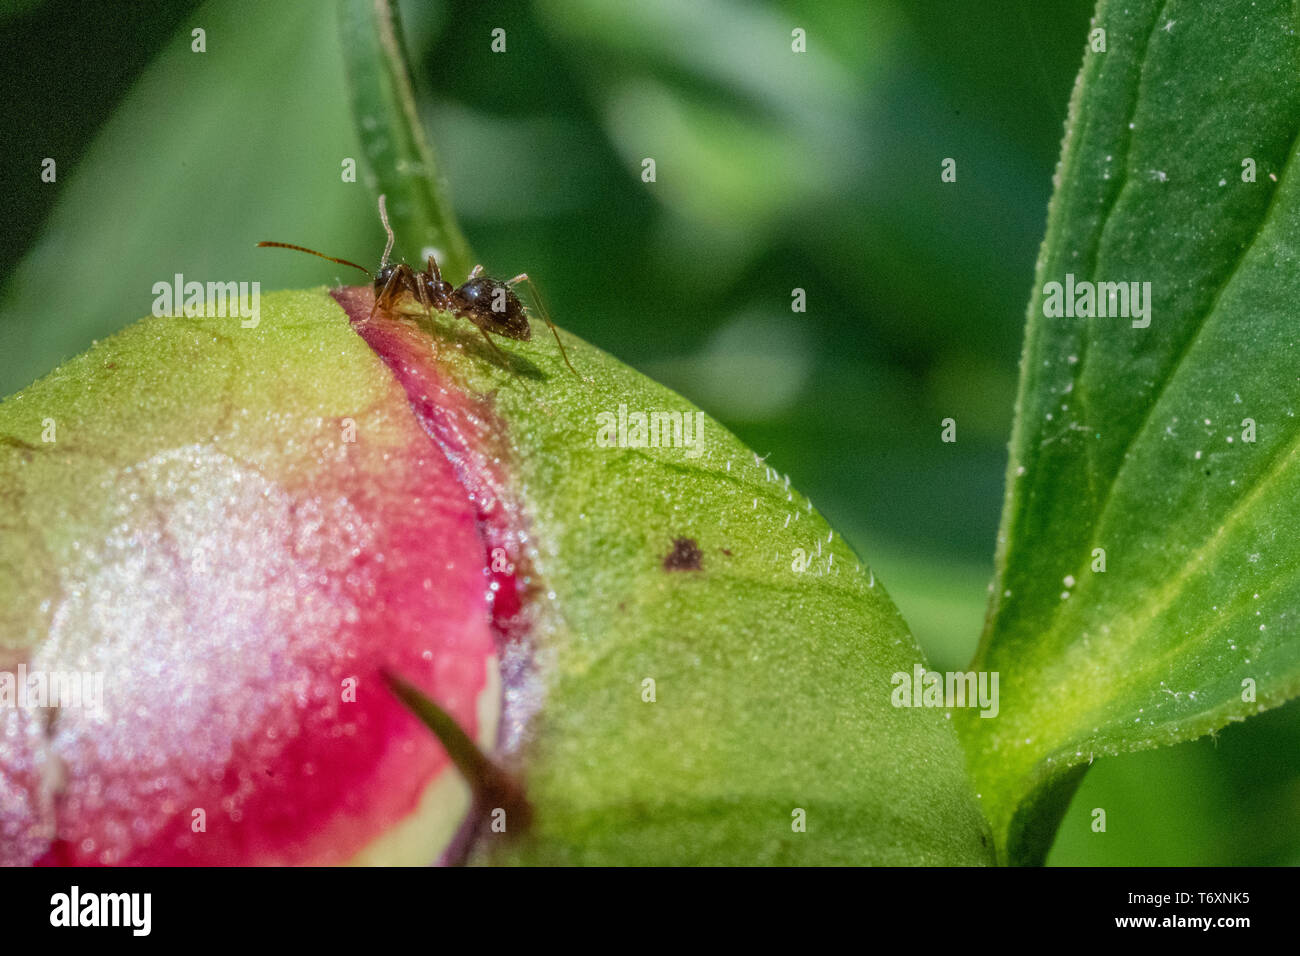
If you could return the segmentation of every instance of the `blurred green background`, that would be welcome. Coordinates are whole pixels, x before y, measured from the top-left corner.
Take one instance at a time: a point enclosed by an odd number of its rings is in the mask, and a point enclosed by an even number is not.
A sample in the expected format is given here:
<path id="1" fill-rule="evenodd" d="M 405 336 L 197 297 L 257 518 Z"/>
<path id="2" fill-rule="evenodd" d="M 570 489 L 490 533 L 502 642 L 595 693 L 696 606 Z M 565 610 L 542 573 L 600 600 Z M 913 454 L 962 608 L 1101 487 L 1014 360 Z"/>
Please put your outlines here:
<path id="1" fill-rule="evenodd" d="M 490 273 L 528 271 L 541 282 L 557 322 L 683 393 L 723 421 L 808 495 L 883 578 L 936 668 L 964 667 L 978 638 L 992 561 L 1023 322 L 1067 105 L 1091 11 L 1090 1 L 963 0 L 551 0 L 502 4 L 466 1 L 402 3 L 406 39 L 430 130 L 462 225 Z M 369 265 L 383 249 L 370 189 L 340 178 L 344 158 L 363 164 L 349 111 L 333 3 L 163 0 L 150 4 L 6 2 L 0 12 L 6 101 L 0 241 L 0 395 L 14 391 L 151 308 L 153 283 L 173 275 L 261 281 L 264 291 L 355 280 L 350 271 L 307 257 L 253 248 L 261 238 L 297 242 Z M 1300 709 L 1295 704 L 1189 745 L 1101 762 L 1085 777 L 1051 857 L 1052 864 L 1300 864 Z M 958 442 L 939 442 L 940 420 L 957 418 Z M 1090 832 L 1092 807 L 1107 809 L 1108 833 Z M 808 53 L 790 53 L 790 30 L 806 30 Z M 943 158 L 958 160 L 958 182 L 940 183 Z M 40 182 L 43 158 L 57 159 L 57 182 Z M 641 182 L 642 158 L 656 159 L 657 183 Z M 507 53 L 489 50 L 494 27 L 506 29 Z M 806 290 L 807 313 L 790 312 L 793 288 Z M 205 30 L 206 53 L 191 52 L 192 29 Z"/>

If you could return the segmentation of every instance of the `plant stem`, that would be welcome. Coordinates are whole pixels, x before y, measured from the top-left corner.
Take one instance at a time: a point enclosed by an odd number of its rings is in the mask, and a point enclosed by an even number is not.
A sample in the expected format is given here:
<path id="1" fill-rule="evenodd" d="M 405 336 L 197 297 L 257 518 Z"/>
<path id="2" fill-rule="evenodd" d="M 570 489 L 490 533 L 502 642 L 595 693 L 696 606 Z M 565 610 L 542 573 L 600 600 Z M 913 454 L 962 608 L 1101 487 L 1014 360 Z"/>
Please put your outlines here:
<path id="1" fill-rule="evenodd" d="M 421 262 L 421 251 L 428 247 L 436 248 L 443 271 L 451 277 L 463 277 L 472 265 L 472 252 L 454 216 L 444 177 L 440 174 L 435 152 L 424 131 L 403 44 L 401 26 L 392 0 L 339 0 L 340 27 L 351 103 L 368 175 L 367 182 L 376 194 L 384 193 L 396 237 L 396 254 L 413 263 Z"/>

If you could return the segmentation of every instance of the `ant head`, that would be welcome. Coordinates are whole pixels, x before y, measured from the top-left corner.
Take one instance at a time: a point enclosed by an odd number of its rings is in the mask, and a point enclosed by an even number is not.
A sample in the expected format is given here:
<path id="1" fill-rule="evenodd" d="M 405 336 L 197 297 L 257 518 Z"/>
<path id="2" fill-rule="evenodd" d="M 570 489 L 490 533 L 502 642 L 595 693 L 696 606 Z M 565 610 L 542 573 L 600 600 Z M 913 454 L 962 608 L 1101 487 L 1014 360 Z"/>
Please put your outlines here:
<path id="1" fill-rule="evenodd" d="M 464 312 L 474 324 L 486 331 L 517 340 L 526 341 L 531 338 L 531 327 L 522 301 L 505 282 L 487 277 L 478 277 L 468 281 L 453 292 L 453 302 L 457 309 Z"/>

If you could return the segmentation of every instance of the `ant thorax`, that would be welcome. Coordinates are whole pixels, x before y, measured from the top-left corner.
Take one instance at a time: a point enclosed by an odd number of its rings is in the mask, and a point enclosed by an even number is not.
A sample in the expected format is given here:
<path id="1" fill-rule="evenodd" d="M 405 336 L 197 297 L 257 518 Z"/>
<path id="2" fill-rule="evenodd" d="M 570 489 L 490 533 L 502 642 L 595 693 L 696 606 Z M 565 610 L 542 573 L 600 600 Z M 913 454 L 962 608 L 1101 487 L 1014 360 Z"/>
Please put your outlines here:
<path id="1" fill-rule="evenodd" d="M 428 270 L 419 273 L 404 263 L 382 265 L 375 275 L 373 285 L 376 307 L 390 313 L 425 314 L 431 311 L 454 311 L 454 286 L 443 280 L 435 261 L 430 257 Z"/>

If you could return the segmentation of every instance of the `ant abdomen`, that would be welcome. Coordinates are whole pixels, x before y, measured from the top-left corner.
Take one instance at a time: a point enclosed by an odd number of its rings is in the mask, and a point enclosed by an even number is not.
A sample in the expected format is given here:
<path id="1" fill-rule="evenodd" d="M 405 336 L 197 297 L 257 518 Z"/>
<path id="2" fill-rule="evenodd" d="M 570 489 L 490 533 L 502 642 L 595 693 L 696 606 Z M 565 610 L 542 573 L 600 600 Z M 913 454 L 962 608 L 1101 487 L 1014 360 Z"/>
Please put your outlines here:
<path id="1" fill-rule="evenodd" d="M 481 276 L 468 280 L 452 293 L 452 310 L 464 315 L 480 328 L 515 340 L 526 341 L 531 340 L 531 329 L 524 304 L 515 292 L 505 282 L 485 276 Z"/>

